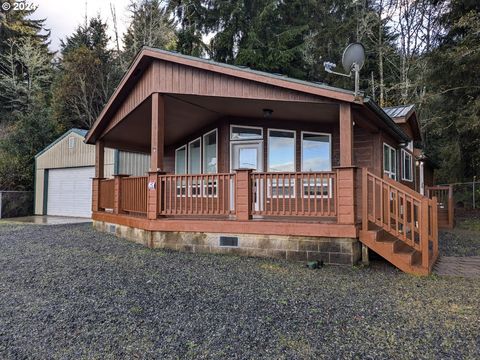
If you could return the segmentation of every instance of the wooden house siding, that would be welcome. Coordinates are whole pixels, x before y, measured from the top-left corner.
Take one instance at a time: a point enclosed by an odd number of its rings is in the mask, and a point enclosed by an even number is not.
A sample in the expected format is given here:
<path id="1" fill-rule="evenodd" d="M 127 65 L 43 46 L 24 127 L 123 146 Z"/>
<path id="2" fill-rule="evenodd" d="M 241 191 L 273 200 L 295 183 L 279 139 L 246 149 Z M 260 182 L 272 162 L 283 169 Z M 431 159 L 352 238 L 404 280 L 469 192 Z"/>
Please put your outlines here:
<path id="1" fill-rule="evenodd" d="M 107 132 L 115 126 L 136 108 L 151 95 L 154 91 L 154 78 L 153 74 L 154 70 L 152 65 L 149 65 L 123 101 L 115 112 L 109 124 L 103 132 Z"/>
<path id="2" fill-rule="evenodd" d="M 244 98 L 270 100 L 299 101 L 302 102 L 329 102 L 331 101 L 320 97 L 249 80 L 244 79 L 189 66 L 160 60 L 155 60 L 152 65 L 154 69 L 154 91 L 169 94 L 184 94 Z"/>

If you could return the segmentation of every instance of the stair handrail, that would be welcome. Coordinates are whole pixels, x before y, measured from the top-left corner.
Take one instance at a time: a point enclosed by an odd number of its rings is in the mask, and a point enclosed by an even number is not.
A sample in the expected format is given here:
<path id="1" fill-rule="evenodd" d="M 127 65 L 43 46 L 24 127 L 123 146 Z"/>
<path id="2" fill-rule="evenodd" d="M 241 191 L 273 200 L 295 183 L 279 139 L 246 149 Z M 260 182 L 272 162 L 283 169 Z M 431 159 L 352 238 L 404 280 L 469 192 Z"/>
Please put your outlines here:
<path id="1" fill-rule="evenodd" d="M 373 192 L 375 192 L 375 180 L 380 184 L 382 193 L 381 197 L 383 200 L 383 194 L 384 184 L 396 192 L 396 201 L 403 197 L 405 202 L 404 194 L 409 196 L 412 200 L 417 202 L 418 210 L 417 218 L 419 224 L 411 229 L 414 248 L 421 251 L 422 257 L 422 265 L 430 271 L 438 255 L 438 234 L 437 205 L 437 199 L 434 197 L 431 199 L 418 193 L 410 188 L 389 178 L 383 178 L 376 175 L 363 168 L 362 181 L 362 229 L 367 231 L 369 222 L 368 199 L 368 185 L 369 177 L 374 178 L 373 187 Z M 388 226 L 381 220 L 381 226 L 383 229 L 409 245 L 405 240 L 406 236 L 400 236 L 393 231 L 390 222 L 388 218 Z M 415 242 L 415 229 L 417 229 L 419 237 L 417 246 Z M 395 209 L 396 213 L 397 231 L 398 233 L 398 224 L 399 218 L 398 209 Z M 433 243 L 432 256 L 430 256 L 430 241 Z M 384 211 L 384 204 L 380 204 L 380 212 Z M 390 208 L 390 199 L 389 202 L 388 216 L 391 217 Z M 412 217 L 411 224 L 416 223 Z M 405 217 L 402 223 L 405 227 Z M 374 218 L 376 221 L 376 213 L 374 213 Z M 378 226 L 377 220 L 375 223 Z"/>

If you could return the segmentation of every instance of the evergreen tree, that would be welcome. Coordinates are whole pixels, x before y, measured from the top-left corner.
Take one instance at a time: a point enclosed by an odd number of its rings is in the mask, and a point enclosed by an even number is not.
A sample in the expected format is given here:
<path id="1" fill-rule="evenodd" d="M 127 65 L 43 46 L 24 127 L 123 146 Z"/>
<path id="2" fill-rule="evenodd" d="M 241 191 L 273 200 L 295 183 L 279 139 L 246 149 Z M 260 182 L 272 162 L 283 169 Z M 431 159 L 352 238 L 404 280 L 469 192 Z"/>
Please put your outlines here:
<path id="1" fill-rule="evenodd" d="M 174 19 L 176 39 L 176 44 L 175 48 L 178 52 L 189 55 L 200 57 L 204 55 L 207 48 L 203 41 L 203 36 L 208 35 L 207 26 L 207 21 L 211 21 L 210 11 L 208 1 L 202 0 L 167 0 L 166 10 L 168 14 L 172 15 Z"/>
<path id="2" fill-rule="evenodd" d="M 439 37 L 440 46 L 434 50 L 429 58 L 429 81 L 431 88 L 427 95 L 423 113 L 427 135 L 428 152 L 434 157 L 441 167 L 437 174 L 439 181 L 445 182 L 457 180 L 471 179 L 475 175 L 480 176 L 480 2 L 473 0 L 455 0 L 451 2 L 449 11 L 442 17 L 441 21 L 446 30 L 445 34 Z"/>
<path id="3" fill-rule="evenodd" d="M 27 11 L 10 11 L 0 18 L 0 129 L 0 189 L 15 190 L 31 190 L 33 186 L 34 155 L 49 143 L 57 134 L 57 128 L 50 115 L 51 86 L 54 75 L 53 56 L 48 50 L 49 33 L 43 31 L 43 20 L 32 20 L 33 12 Z"/>
<path id="4" fill-rule="evenodd" d="M 130 3 L 131 18 L 131 22 L 124 37 L 124 56 L 128 59 L 126 63 L 132 60 L 136 53 L 144 46 L 168 49 L 173 49 L 175 46 L 175 36 L 173 22 L 170 20 L 166 10 L 159 0 L 141 0 Z"/>
<path id="5" fill-rule="evenodd" d="M 112 50 L 108 49 L 109 38 L 107 34 L 107 25 L 99 18 L 91 18 L 86 26 L 79 26 L 74 33 L 63 41 L 61 53 L 63 58 L 60 64 L 60 71 L 53 90 L 53 106 L 55 119 L 66 128 L 74 127 L 89 128 L 100 113 L 121 77 L 121 70 Z"/>
<path id="6" fill-rule="evenodd" d="M 12 10 L 4 12 L 0 12 L 0 55 L 9 50 L 9 41 L 17 42 L 26 38 L 35 38 L 39 44 L 42 44 L 45 49 L 49 43 L 50 31 L 44 27 L 45 19 L 33 19 L 32 16 L 35 10 L 17 10 L 13 11 Z M 5 0 L 1 3 L 8 2 L 13 7 L 14 0 Z"/>

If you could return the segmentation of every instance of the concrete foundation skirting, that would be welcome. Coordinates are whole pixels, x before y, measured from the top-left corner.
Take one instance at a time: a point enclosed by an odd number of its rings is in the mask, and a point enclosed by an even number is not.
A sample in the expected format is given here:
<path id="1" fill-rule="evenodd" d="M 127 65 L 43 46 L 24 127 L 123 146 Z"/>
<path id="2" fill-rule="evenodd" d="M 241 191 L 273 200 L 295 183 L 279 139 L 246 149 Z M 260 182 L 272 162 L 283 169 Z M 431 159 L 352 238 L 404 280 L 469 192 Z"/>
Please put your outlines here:
<path id="1" fill-rule="evenodd" d="M 93 225 L 96 230 L 112 233 L 119 237 L 153 248 L 161 248 L 199 253 L 205 252 L 212 253 L 227 253 L 239 255 L 276 258 L 297 261 L 321 260 L 327 264 L 354 265 L 361 259 L 361 243 L 355 238 L 314 237 L 267 235 L 237 234 L 193 232 L 167 232 L 151 231 L 94 220 Z M 238 238 L 238 246 L 220 246 L 220 239 L 223 236 Z"/>

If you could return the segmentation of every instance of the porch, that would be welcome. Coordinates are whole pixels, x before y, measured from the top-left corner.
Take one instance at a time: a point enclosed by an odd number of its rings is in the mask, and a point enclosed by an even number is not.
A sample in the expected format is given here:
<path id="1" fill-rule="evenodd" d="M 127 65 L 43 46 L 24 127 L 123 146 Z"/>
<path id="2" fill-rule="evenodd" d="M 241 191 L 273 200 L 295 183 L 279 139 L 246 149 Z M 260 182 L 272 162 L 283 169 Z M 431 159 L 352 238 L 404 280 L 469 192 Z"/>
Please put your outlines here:
<path id="1" fill-rule="evenodd" d="M 112 179 L 94 179 L 94 188 L 98 188 L 98 208 L 94 214 L 94 219 L 129 225 L 136 224 L 143 228 L 154 231 L 180 231 L 184 230 L 204 232 L 238 232 L 254 234 L 313 236 L 346 237 L 356 238 L 358 234 L 355 222 L 345 222 L 345 216 L 338 216 L 339 201 L 348 202 L 339 193 L 338 182 L 344 182 L 354 175 L 354 169 L 336 169 L 330 172 L 278 173 L 254 172 L 250 169 L 239 169 L 232 173 L 179 175 L 167 174 L 152 174 L 148 176 L 136 177 L 117 175 Z"/>

